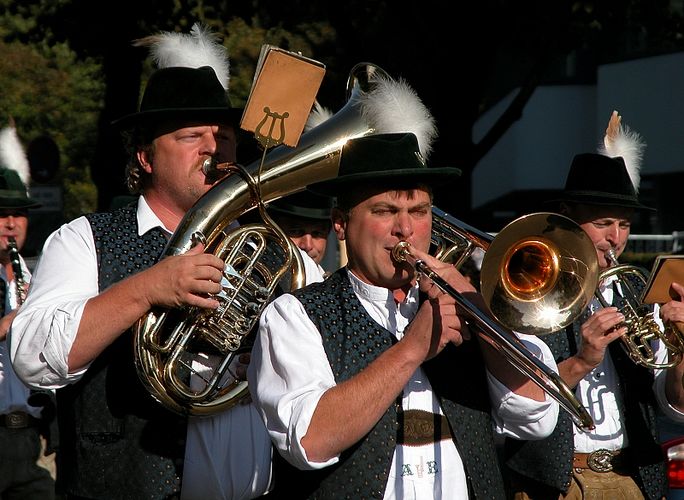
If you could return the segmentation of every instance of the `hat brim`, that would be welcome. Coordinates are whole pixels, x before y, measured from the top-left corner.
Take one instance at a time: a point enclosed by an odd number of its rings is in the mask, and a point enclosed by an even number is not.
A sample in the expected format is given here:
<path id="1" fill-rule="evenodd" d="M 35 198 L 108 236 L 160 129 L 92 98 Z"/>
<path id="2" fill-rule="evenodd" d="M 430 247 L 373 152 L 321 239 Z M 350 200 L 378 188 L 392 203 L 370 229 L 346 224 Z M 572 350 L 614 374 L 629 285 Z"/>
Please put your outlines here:
<path id="1" fill-rule="evenodd" d="M 335 178 L 307 186 L 307 190 L 326 196 L 334 196 L 355 186 L 374 185 L 385 183 L 389 186 L 404 183 L 427 184 L 434 188 L 439 184 L 446 184 L 456 181 L 461 175 L 461 169 L 450 167 L 444 167 L 436 168 L 429 167 L 425 168 L 400 169 L 372 172 L 364 172 Z"/>
<path id="2" fill-rule="evenodd" d="M 222 108 L 180 108 L 160 109 L 134 113 L 125 116 L 111 122 L 112 126 L 119 130 L 123 130 L 141 124 L 153 124 L 157 122 L 169 120 L 181 120 L 204 121 L 231 124 L 237 128 L 241 119 L 244 110 L 240 108 Z"/>
<path id="3" fill-rule="evenodd" d="M 30 198 L 6 198 L 0 197 L 0 210 L 4 209 L 8 209 L 22 208 L 20 209 L 38 208 L 42 206 L 42 204 Z"/>
<path id="4" fill-rule="evenodd" d="M 331 208 L 326 209 L 320 208 L 316 208 L 294 207 L 289 209 L 273 205 L 267 207 L 268 212 L 273 212 L 297 218 L 301 218 L 324 221 L 331 219 Z"/>
<path id="5" fill-rule="evenodd" d="M 573 203 L 580 204 L 606 206 L 612 206 L 626 208 L 631 208 L 637 210 L 651 211 L 653 212 L 657 211 L 655 208 L 649 207 L 642 204 L 630 197 L 622 197 L 615 195 L 609 195 L 605 193 L 565 192 L 558 198 L 546 201 L 545 204 Z"/>

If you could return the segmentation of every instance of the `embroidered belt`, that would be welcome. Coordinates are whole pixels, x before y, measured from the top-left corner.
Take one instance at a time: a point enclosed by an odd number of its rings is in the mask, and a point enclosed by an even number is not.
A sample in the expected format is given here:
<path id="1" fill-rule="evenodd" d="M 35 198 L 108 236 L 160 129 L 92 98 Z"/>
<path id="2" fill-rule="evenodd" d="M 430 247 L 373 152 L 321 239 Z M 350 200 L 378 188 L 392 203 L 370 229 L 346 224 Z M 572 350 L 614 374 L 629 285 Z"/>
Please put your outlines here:
<path id="1" fill-rule="evenodd" d="M 452 436 L 447 418 L 443 415 L 436 414 L 422 410 L 407 410 L 398 412 L 399 429 L 396 443 L 411 446 L 419 446 L 436 442 L 446 439 L 451 439 Z"/>
<path id="2" fill-rule="evenodd" d="M 573 467 L 577 469 L 589 469 L 595 472 L 609 472 L 615 470 L 624 470 L 627 465 L 627 456 L 626 449 L 612 451 L 605 449 L 599 449 L 588 453 L 574 453 L 573 463 Z"/>
<path id="3" fill-rule="evenodd" d="M 16 411 L 9 413 L 0 415 L 0 427 L 15 429 L 30 427 L 38 425 L 39 419 L 36 418 L 23 411 Z"/>

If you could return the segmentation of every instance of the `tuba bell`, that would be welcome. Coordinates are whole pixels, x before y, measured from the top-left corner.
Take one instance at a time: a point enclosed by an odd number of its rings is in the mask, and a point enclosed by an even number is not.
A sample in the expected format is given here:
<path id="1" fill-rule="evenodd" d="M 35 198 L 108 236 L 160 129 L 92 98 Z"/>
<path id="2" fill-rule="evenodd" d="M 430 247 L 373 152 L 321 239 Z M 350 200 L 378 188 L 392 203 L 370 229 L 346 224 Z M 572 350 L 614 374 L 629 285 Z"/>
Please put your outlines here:
<path id="1" fill-rule="evenodd" d="M 337 175 L 342 147 L 348 140 L 380 131 L 365 112 L 364 102 L 382 80 L 392 80 L 380 67 L 369 63 L 359 63 L 350 70 L 346 91 L 347 102 L 336 114 L 301 136 L 297 148 L 282 145 L 264 153 L 263 159 L 244 167 L 234 164 L 202 165 L 208 175 L 213 167 L 224 175 L 185 215 L 167 244 L 162 256 L 182 255 L 198 242 L 205 244 L 205 249 L 224 260 L 223 291 L 214 297 L 221 303 L 217 310 L 209 311 L 198 308 L 169 309 L 155 308 L 143 316 L 134 326 L 134 344 L 136 368 L 142 382 L 157 401 L 177 414 L 209 415 L 234 406 L 248 394 L 247 381 L 237 379 L 232 368 L 241 353 L 250 351 L 250 335 L 263 309 L 286 276 L 291 276 L 290 289 L 298 288 L 305 283 L 299 252 L 281 232 L 265 223 L 234 227 L 234 222 L 247 212 L 268 202 L 302 190 L 309 184 L 330 179 Z"/>

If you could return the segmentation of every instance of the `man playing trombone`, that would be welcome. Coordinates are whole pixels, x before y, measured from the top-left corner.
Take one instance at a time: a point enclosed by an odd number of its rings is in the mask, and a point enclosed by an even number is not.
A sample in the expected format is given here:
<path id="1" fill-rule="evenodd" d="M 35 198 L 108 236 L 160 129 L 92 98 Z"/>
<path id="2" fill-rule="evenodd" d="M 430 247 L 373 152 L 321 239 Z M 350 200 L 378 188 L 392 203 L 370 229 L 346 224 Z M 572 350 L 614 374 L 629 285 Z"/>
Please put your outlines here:
<path id="1" fill-rule="evenodd" d="M 532 442 L 506 442 L 506 461 L 516 499 L 585 498 L 663 498 L 668 487 L 664 460 L 657 434 L 655 414 L 658 403 L 668 416 L 683 421 L 682 363 L 668 370 L 650 369 L 665 364 L 668 354 L 661 339 L 653 341 L 654 359 L 634 362 L 622 345 L 628 332 L 623 305 L 630 284 L 621 281 L 619 277 L 602 272 L 596 297 L 588 306 L 584 316 L 565 329 L 544 337 L 558 364 L 559 373 L 568 386 L 573 387 L 578 398 L 592 416 L 596 426 L 594 430 L 583 432 L 573 427 L 566 415 L 561 415 L 554 433 L 548 439 Z M 650 210 L 638 201 L 638 161 L 642 145 L 639 136 L 620 124 L 619 116 L 614 113 L 600 154 L 579 154 L 573 159 L 562 196 L 557 201 L 560 211 L 581 225 L 595 245 L 600 270 L 605 271 L 617 264 L 617 259 L 625 249 L 630 230 L 630 220 L 635 211 Z M 661 314 L 665 321 L 684 319 L 684 304 L 680 299 L 661 306 Z M 682 286 L 674 284 L 674 289 L 684 298 Z"/>
<path id="2" fill-rule="evenodd" d="M 349 141 L 342 149 L 338 178 L 308 187 L 315 192 L 337 196 L 338 203 L 333 212 L 333 230 L 346 247 L 349 264 L 322 282 L 279 297 L 264 310 L 248 373 L 250 389 L 279 453 L 288 460 L 282 476 L 276 466 L 275 492 L 297 499 L 314 494 L 321 498 L 505 498 L 503 483 L 497 463 L 491 424 L 508 437 L 536 440 L 549 434 L 557 421 L 558 405 L 489 346 L 473 337 L 456 310 L 456 300 L 423 275 L 419 280 L 412 265 L 392 259 L 393 249 L 401 242 L 409 243 L 412 256 L 422 259 L 454 289 L 479 305 L 482 300 L 470 283 L 452 266 L 427 255 L 432 229 L 432 185 L 454 180 L 460 172 L 452 168 L 427 168 L 413 133 L 371 135 Z M 546 347 L 536 348 L 543 360 L 555 367 Z"/>

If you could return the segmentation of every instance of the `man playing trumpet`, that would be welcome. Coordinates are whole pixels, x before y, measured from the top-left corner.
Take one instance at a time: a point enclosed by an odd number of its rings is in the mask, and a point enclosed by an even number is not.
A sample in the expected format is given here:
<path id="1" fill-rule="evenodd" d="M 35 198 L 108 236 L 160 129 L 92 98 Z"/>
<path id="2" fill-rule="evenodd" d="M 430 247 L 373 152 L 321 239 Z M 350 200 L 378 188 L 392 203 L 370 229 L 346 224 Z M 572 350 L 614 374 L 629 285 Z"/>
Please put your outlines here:
<path id="1" fill-rule="evenodd" d="M 549 438 L 534 442 L 507 442 L 506 458 L 516 499 L 663 498 L 667 489 L 666 471 L 656 427 L 655 414 L 658 405 L 672 418 L 684 421 L 684 393 L 681 382 L 684 362 L 668 370 L 652 370 L 633 362 L 620 344 L 628 330 L 623 312 L 618 306 L 626 288 L 613 276 L 602 280 L 597 291 L 609 307 L 604 307 L 596 297 L 588 306 L 585 315 L 567 328 L 544 337 L 558 364 L 560 375 L 593 417 L 596 429 L 586 432 L 578 431 L 564 414 L 560 416 L 557 428 Z M 604 271 L 614 265 L 625 248 L 630 230 L 630 221 L 635 211 L 650 210 L 638 201 L 638 166 L 642 145 L 639 136 L 620 124 L 620 117 L 614 112 L 600 154 L 578 154 L 573 160 L 559 204 L 559 211 L 576 221 L 590 237 L 596 249 L 600 269 Z M 660 310 L 663 320 L 684 320 L 684 289 L 676 282 L 673 289 L 680 294 L 680 299 L 663 305 Z M 661 364 L 666 361 L 667 351 L 659 339 L 652 343 L 655 350 L 655 362 Z"/>

